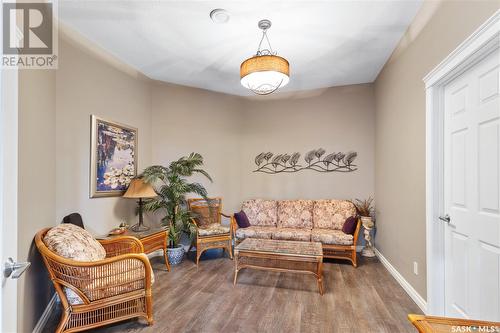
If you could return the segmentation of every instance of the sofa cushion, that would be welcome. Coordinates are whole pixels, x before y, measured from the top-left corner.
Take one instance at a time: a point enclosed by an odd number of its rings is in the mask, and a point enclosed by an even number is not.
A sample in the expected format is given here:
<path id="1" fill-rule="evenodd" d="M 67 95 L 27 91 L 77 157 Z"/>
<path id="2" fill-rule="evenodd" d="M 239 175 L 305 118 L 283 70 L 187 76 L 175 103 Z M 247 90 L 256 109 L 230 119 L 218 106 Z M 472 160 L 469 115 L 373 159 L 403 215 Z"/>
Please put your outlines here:
<path id="1" fill-rule="evenodd" d="M 72 224 L 61 224 L 50 229 L 45 235 L 43 240 L 48 249 L 62 257 L 78 261 L 82 261 L 91 262 L 105 259 L 106 255 L 106 252 L 103 246 L 86 230 Z"/>
<path id="2" fill-rule="evenodd" d="M 353 245 L 353 235 L 346 234 L 340 230 L 324 229 L 312 229 L 311 234 L 311 241 L 320 242 L 324 244 L 339 245 Z"/>
<path id="3" fill-rule="evenodd" d="M 251 226 L 247 228 L 240 228 L 236 230 L 236 237 L 239 239 L 249 238 L 270 239 L 275 231 L 276 231 L 276 227 L 264 226 L 263 227 L 259 226 Z"/>
<path id="4" fill-rule="evenodd" d="M 303 241 L 310 241 L 311 239 L 311 232 L 309 229 L 293 228 L 278 228 L 274 231 L 272 235 L 272 239 L 282 240 Z"/>
<path id="5" fill-rule="evenodd" d="M 327 229 L 342 230 L 343 224 L 347 218 L 356 214 L 356 210 L 354 205 L 352 202 L 345 200 L 315 200 L 313 207 L 313 222 L 314 228 Z"/>
<path id="6" fill-rule="evenodd" d="M 242 209 L 248 217 L 249 221 L 252 226 L 271 226 L 276 227 L 277 223 L 277 202 L 273 200 L 254 199 L 243 202 Z"/>
<path id="7" fill-rule="evenodd" d="M 313 201 L 311 200 L 285 200 L 283 201 L 278 201 L 278 224 L 277 224 L 279 228 L 299 228 L 312 229 L 313 225 L 312 217 Z"/>
<path id="8" fill-rule="evenodd" d="M 212 224 L 198 228 L 198 233 L 201 237 L 202 236 L 221 235 L 230 233 L 230 227 L 228 226 L 222 225 L 219 223 L 214 223 Z"/>

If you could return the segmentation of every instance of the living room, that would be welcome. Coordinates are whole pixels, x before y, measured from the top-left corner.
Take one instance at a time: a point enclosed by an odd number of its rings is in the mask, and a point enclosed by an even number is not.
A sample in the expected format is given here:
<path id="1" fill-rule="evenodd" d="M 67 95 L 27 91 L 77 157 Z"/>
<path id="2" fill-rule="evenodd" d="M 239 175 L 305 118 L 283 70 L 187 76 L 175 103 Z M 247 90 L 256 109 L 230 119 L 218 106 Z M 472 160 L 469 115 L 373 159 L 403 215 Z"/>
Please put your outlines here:
<path id="1" fill-rule="evenodd" d="M 414 1 L 284 1 L 280 2 L 146 1 L 61 1 L 39 11 L 43 14 L 53 10 L 55 68 L 2 68 L 2 184 L 2 260 L 9 257 L 30 267 L 14 266 L 2 285 L 2 332 L 100 331 L 237 332 L 434 332 L 433 327 L 446 324 L 448 330 L 479 326 L 500 330 L 500 242 L 498 57 L 500 14 L 498 1 Z M 478 123 L 491 125 L 474 142 L 458 141 L 478 149 L 446 154 L 448 126 L 438 127 L 450 120 L 433 116 L 448 103 L 446 87 L 464 86 L 460 79 L 481 70 L 478 94 L 490 117 Z M 127 260 L 142 260 L 140 278 L 131 277 L 140 287 L 141 311 L 130 306 L 119 272 L 97 273 L 101 263 L 67 257 L 49 246 L 50 229 L 59 239 L 76 228 L 104 249 L 100 261 L 113 260 L 109 251 L 119 239 L 133 247 Z M 130 158 L 128 173 L 108 167 L 109 154 L 103 141 L 123 132 L 119 159 Z M 463 210 L 478 201 L 478 217 L 463 217 L 484 227 L 485 233 L 459 231 Z M 274 66 L 279 79 L 259 86 L 249 83 L 261 66 Z M 172 207 L 173 182 L 190 185 Z M 203 215 L 212 222 L 214 211 L 218 233 L 206 230 Z M 88 273 L 66 271 L 69 259 Z M 453 107 L 477 97 L 459 96 Z M 80 303 L 71 303 L 68 289 L 75 291 Z M 471 161 L 465 168 L 452 168 L 463 160 Z M 455 239 L 472 241 L 460 247 Z M 88 279 L 84 287 L 74 281 Z"/>

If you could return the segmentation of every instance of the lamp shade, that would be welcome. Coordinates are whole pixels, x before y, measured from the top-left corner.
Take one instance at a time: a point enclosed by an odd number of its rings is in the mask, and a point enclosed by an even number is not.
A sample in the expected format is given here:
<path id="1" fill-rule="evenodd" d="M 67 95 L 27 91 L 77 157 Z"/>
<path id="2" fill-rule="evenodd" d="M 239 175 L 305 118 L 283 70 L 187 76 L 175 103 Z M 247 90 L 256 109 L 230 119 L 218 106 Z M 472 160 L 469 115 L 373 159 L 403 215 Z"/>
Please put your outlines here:
<path id="1" fill-rule="evenodd" d="M 126 192 L 123 196 L 123 197 L 128 198 L 152 198 L 157 196 L 157 195 L 153 188 L 150 184 L 145 183 L 142 178 L 135 178 L 137 179 L 132 179 L 132 180 Z"/>
<path id="2" fill-rule="evenodd" d="M 289 81 L 289 64 L 287 60 L 281 57 L 274 55 L 265 55 L 261 56 L 255 56 L 244 61 L 240 67 L 240 72 L 241 84 L 255 93 L 265 95 L 273 92 L 279 88 L 285 86 Z"/>

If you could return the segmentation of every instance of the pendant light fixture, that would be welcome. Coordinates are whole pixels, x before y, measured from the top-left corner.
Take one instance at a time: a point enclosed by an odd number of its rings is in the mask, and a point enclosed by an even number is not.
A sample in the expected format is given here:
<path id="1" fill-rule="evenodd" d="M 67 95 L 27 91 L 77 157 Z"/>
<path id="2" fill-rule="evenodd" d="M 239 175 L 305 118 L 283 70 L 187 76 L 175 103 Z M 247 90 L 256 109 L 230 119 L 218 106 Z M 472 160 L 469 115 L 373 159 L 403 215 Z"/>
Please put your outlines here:
<path id="1" fill-rule="evenodd" d="M 284 87 L 289 81 L 289 62 L 284 58 L 276 55 L 277 53 L 273 51 L 267 35 L 267 31 L 271 26 L 271 20 L 264 19 L 258 22 L 258 26 L 262 31 L 262 37 L 260 41 L 256 55 L 244 61 L 240 67 L 240 74 L 241 84 L 255 93 L 259 95 L 267 95 L 272 93 L 281 87 Z M 268 49 L 263 49 L 262 45 L 265 39 L 268 45 Z"/>

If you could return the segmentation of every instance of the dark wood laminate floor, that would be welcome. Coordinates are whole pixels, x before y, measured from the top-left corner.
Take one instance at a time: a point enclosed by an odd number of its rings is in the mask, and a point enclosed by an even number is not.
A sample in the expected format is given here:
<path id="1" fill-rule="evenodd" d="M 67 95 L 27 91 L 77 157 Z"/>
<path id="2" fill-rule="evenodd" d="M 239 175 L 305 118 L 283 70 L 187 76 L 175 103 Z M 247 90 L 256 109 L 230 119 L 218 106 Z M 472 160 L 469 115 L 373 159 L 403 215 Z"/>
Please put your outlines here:
<path id="1" fill-rule="evenodd" d="M 324 278 L 325 294 L 320 297 L 314 276 L 252 270 L 248 269 L 240 271 L 237 285 L 233 288 L 233 261 L 225 257 L 220 257 L 220 252 L 216 251 L 202 258 L 198 269 L 190 258 L 167 272 L 161 258 L 152 258 L 156 282 L 153 287 L 154 305 L 154 326 L 147 326 L 141 321 L 133 320 L 105 327 L 91 332 L 259 332 L 312 332 L 393 333 L 416 332 L 406 318 L 408 313 L 422 313 L 417 306 L 393 278 L 377 259 L 362 259 L 357 269 L 342 261 L 326 260 L 324 267 Z M 60 308 L 53 315 L 44 331 L 52 332 L 58 323 Z"/>

